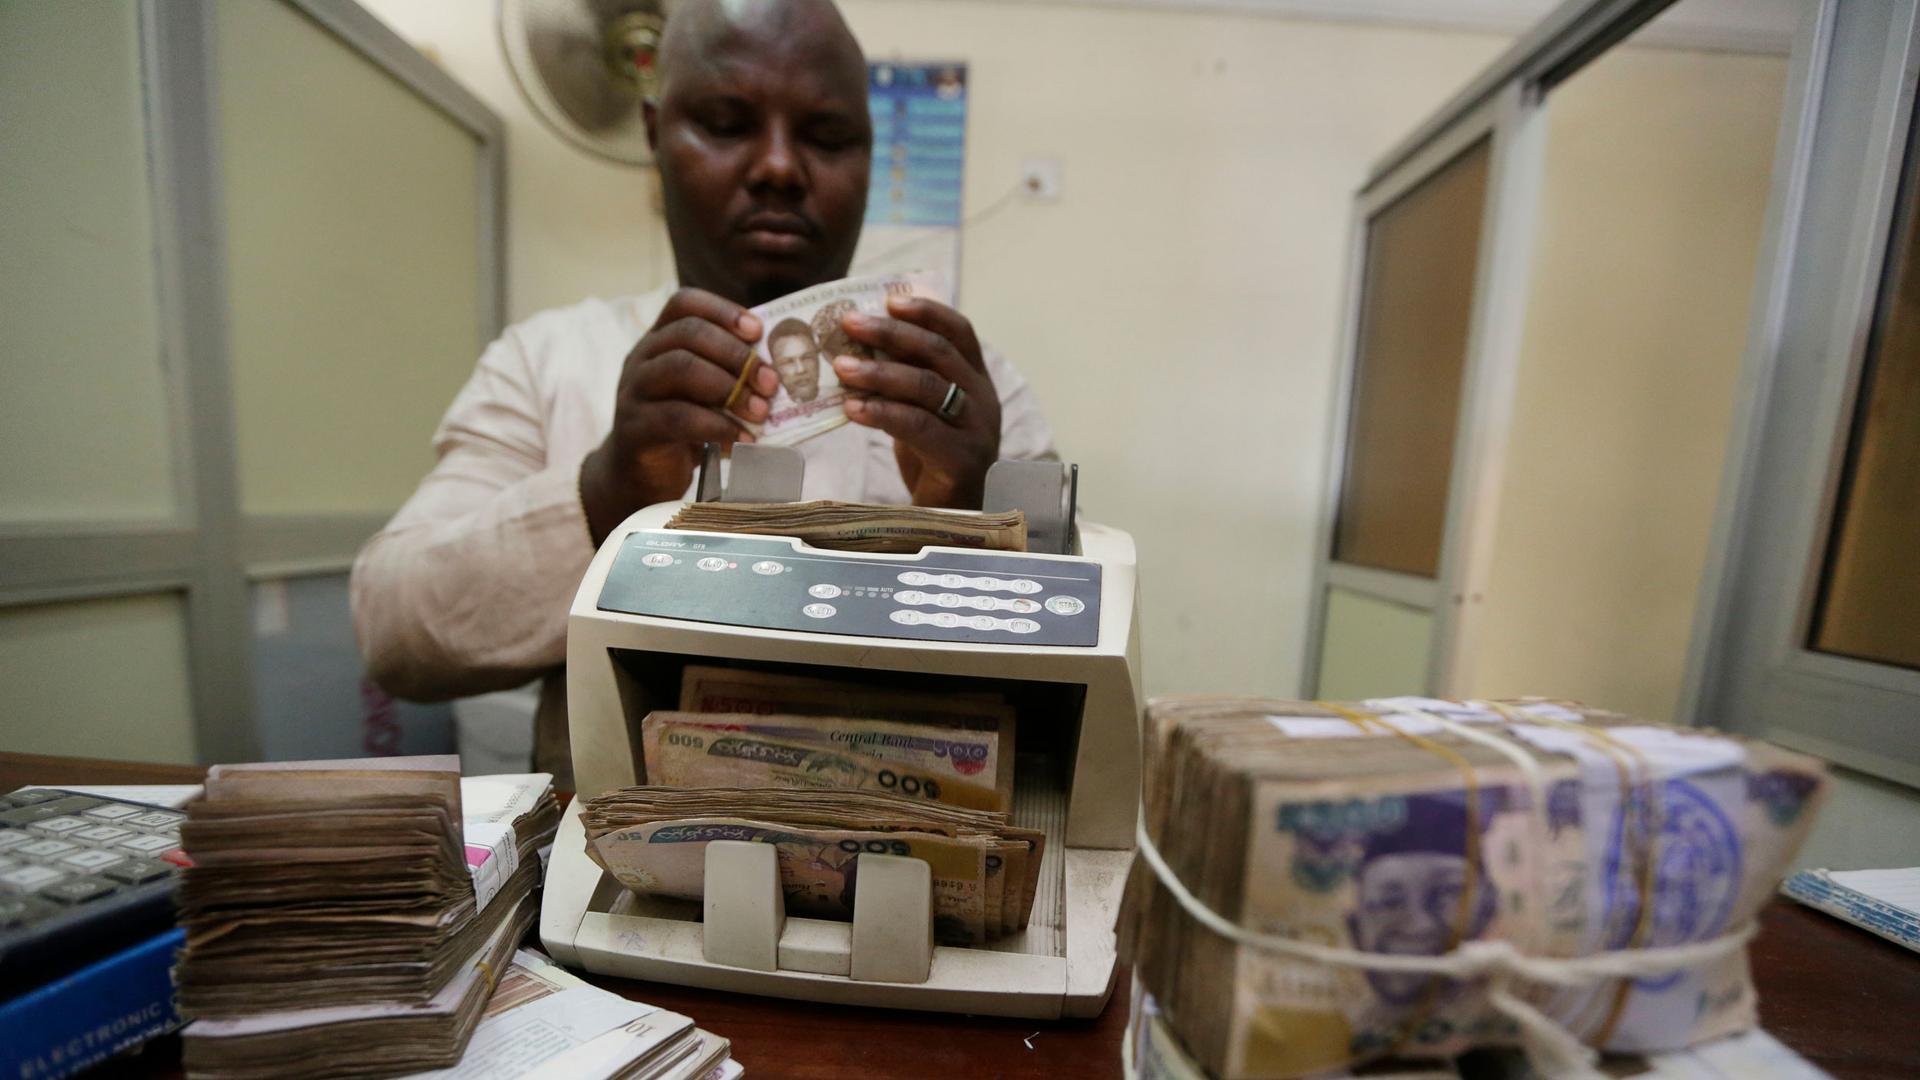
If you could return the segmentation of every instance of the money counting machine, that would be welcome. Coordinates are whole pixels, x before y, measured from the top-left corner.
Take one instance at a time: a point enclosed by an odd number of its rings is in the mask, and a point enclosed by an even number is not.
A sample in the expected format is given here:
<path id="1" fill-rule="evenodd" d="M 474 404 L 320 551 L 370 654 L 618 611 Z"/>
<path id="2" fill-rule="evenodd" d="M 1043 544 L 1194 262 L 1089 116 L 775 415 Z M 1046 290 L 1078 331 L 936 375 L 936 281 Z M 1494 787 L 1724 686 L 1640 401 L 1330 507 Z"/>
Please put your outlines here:
<path id="1" fill-rule="evenodd" d="M 1043 1018 L 1098 1015 L 1109 997 L 1114 976 L 1116 919 L 1131 853 L 1140 770 L 1135 554 L 1127 533 L 1074 521 L 1072 474 L 1056 462 L 1001 462 L 988 476 L 987 510 L 1023 509 L 1030 527 L 1027 553 L 928 546 L 915 554 L 865 554 L 815 548 L 790 537 L 667 530 L 662 527 L 683 503 L 660 504 L 636 513 L 610 535 L 591 563 L 570 612 L 567 675 L 573 761 L 578 792 L 553 847 L 541 917 L 541 939 L 560 962 L 604 974 L 834 1003 Z M 707 849 L 704 904 L 632 894 L 587 856 L 582 801 L 643 778 L 641 720 L 653 709 L 675 709 L 680 674 L 690 663 L 803 674 L 896 688 L 1001 694 L 1016 708 L 1019 751 L 1012 821 L 1047 834 L 1040 880 L 1028 929 L 974 949 L 934 945 L 928 931 L 932 910 L 922 861 L 862 853 L 852 924 L 783 915 L 773 851 L 768 845 L 716 842 Z M 712 454 L 696 492 L 733 501 L 794 501 L 804 462 L 790 449 L 736 446 L 724 494 Z"/>

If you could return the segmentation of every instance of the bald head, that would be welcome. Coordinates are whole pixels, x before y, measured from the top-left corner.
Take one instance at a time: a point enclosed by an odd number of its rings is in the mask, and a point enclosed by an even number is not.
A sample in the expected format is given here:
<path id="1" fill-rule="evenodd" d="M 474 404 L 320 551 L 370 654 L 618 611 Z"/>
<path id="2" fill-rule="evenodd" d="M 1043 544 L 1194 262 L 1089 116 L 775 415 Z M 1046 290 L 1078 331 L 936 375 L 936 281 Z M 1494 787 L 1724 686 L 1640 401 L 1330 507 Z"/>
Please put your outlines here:
<path id="1" fill-rule="evenodd" d="M 660 54 L 661 80 L 657 99 L 646 106 L 647 123 L 660 174 L 666 219 L 680 281 L 749 305 L 847 274 L 865 207 L 872 138 L 864 54 L 836 8 L 827 0 L 683 0 L 671 8 Z"/>
<path id="2" fill-rule="evenodd" d="M 832 0 L 680 0 L 672 4 L 657 59 L 659 86 L 656 94 L 663 98 L 675 68 L 697 69 L 712 57 L 725 53 L 736 35 L 767 40 L 793 42 L 809 49 L 815 59 L 838 67 L 842 76 L 866 82 L 864 53 Z"/>

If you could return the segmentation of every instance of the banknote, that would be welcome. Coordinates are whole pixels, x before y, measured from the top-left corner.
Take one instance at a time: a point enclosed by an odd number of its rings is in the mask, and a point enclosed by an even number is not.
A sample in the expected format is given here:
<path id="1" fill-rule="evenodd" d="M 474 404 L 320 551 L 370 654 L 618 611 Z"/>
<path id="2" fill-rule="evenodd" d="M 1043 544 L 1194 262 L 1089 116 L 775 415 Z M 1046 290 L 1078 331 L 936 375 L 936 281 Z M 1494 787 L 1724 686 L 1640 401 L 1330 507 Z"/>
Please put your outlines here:
<path id="1" fill-rule="evenodd" d="M 1763 743 L 1654 725 L 1566 703 L 1362 702 L 1339 706 L 1255 699 L 1161 699 L 1149 707 L 1145 821 L 1170 868 L 1209 907 L 1255 931 L 1362 952 L 1436 957 L 1469 940 L 1506 940 L 1535 955 L 1571 956 L 1716 939 L 1754 917 L 1805 835 L 1826 781 L 1819 762 Z M 1213 1075 L 1225 1078 L 1306 1076 L 1392 1055 L 1447 1056 L 1478 1045 L 1513 1045 L 1514 1021 L 1492 1007 L 1480 983 L 1308 961 L 1234 944 L 1200 925 L 1151 874 L 1135 868 L 1123 945 L 1180 1040 Z M 1684 970 L 1569 989 L 1521 986 L 1526 999 L 1591 1046 L 1630 1053 L 1676 1049 L 1751 1026 L 1756 1011 L 1744 956 L 1737 952 Z M 1434 713 L 1496 733 L 1536 761 L 1530 777 L 1505 755 L 1434 722 Z"/>
<path id="2" fill-rule="evenodd" d="M 848 423 L 843 408 L 847 393 L 836 376 L 832 361 L 837 355 L 872 356 L 871 349 L 848 336 L 841 321 L 851 313 L 884 314 L 890 296 L 923 296 L 947 303 L 950 294 L 940 276 L 932 273 L 905 273 L 836 280 L 785 296 L 752 309 L 765 329 L 754 349 L 755 362 L 772 366 L 780 380 L 767 419 L 755 424 L 730 413 L 726 414 L 764 445 L 793 445 Z"/>
<path id="3" fill-rule="evenodd" d="M 872 686 L 853 682 L 763 671 L 691 665 L 683 669 L 679 707 L 681 712 L 768 714 L 874 719 L 903 724 L 941 727 L 969 733 L 992 733 L 996 738 L 992 755 L 996 804 L 988 809 L 1004 812 L 1011 810 L 1015 781 L 1016 713 L 1003 697 L 995 693 Z M 865 748 L 872 753 L 884 748 L 871 743 Z"/>
<path id="4" fill-rule="evenodd" d="M 698 900 L 704 893 L 705 845 L 714 840 L 741 840 L 774 844 L 788 913 L 843 920 L 852 919 L 858 859 L 864 851 L 926 860 L 932 872 L 936 939 L 946 945 L 973 945 L 987 941 L 985 867 L 988 842 L 983 838 L 957 838 L 924 833 L 811 828 L 735 818 L 693 818 L 659 822 L 612 831 L 591 839 L 590 854 L 621 883 L 636 893 Z"/>
<path id="5" fill-rule="evenodd" d="M 888 553 L 916 553 L 931 545 L 1009 551 L 1027 551 L 1024 512 L 1017 510 L 994 512 L 962 512 L 893 505 L 860 504 L 821 500 L 797 503 L 745 503 L 693 502 L 680 510 L 666 523 L 666 528 L 797 537 L 813 547 L 835 550 Z"/>
<path id="6" fill-rule="evenodd" d="M 717 839 L 772 843 L 778 848 L 782 885 L 790 911 L 830 918 L 850 918 L 859 856 L 865 852 L 927 859 L 934 883 L 936 936 L 943 944 L 978 945 L 1027 927 L 1045 847 L 1041 832 L 1007 825 L 1005 815 L 860 790 L 684 789 L 648 786 L 613 790 L 586 800 L 582 814 L 590 857 L 635 893 L 694 899 L 703 893 L 705 844 Z"/>
<path id="7" fill-rule="evenodd" d="M 670 787 L 843 788 L 874 790 L 983 810 L 1007 810 L 995 785 L 999 768 L 997 732 L 870 719 L 791 715 L 715 714 L 656 711 L 642 721 L 643 748 L 649 782 Z"/>

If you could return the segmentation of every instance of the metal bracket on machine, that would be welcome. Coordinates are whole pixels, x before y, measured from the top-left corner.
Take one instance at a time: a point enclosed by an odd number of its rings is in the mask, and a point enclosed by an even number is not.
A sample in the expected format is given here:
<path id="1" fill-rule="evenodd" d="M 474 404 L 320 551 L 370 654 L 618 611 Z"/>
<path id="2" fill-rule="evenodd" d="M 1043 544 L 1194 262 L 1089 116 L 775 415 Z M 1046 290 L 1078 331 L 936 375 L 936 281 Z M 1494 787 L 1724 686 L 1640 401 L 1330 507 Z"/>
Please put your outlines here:
<path id="1" fill-rule="evenodd" d="M 723 486 L 720 449 L 716 444 L 706 443 L 704 447 L 695 490 L 696 501 L 769 503 L 800 501 L 805 470 L 805 458 L 799 451 L 790 447 L 766 446 L 737 442 L 732 449 L 731 462 Z"/>
<path id="2" fill-rule="evenodd" d="M 1025 516 L 1029 551 L 1073 556 L 1080 550 L 1077 529 L 1077 466 L 1051 461 L 1002 460 L 991 466 L 986 478 L 983 510 L 987 512 L 1022 511 Z"/>

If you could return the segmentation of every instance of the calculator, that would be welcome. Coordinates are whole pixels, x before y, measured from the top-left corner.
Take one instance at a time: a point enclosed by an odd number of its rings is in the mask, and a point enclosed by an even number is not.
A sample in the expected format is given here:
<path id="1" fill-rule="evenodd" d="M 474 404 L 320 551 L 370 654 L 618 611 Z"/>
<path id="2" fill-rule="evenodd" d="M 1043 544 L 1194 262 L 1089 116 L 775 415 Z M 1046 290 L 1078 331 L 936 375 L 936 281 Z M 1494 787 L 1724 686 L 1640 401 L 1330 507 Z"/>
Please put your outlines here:
<path id="1" fill-rule="evenodd" d="M 190 863 L 180 848 L 179 828 L 186 815 L 181 811 L 118 799 L 51 788 L 32 787 L 0 795 L 0 997 L 32 987 L 171 928 L 174 920 L 173 894 L 180 868 Z"/>

